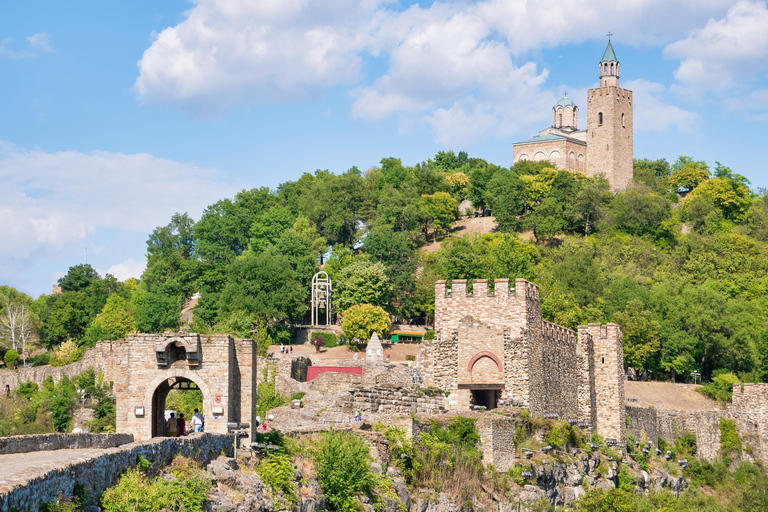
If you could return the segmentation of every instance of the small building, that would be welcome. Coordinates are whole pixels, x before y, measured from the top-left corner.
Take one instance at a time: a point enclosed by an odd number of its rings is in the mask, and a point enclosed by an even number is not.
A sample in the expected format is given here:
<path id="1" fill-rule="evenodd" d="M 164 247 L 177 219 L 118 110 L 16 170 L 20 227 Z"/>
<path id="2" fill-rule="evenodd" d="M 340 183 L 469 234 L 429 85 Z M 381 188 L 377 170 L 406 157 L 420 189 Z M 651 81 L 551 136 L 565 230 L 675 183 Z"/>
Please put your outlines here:
<path id="1" fill-rule="evenodd" d="M 389 342 L 394 344 L 399 342 L 408 343 L 419 343 L 423 340 L 424 334 L 423 332 L 413 331 L 397 330 L 393 330 L 388 333 L 389 338 Z"/>

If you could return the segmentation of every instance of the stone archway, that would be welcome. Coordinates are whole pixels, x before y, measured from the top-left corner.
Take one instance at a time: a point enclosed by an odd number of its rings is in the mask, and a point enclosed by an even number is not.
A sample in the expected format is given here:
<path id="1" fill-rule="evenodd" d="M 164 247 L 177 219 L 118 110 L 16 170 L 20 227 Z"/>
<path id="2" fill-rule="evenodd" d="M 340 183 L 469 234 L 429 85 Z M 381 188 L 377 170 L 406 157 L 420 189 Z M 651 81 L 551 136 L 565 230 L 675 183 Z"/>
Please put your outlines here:
<path id="1" fill-rule="evenodd" d="M 152 423 L 152 437 L 160 437 L 168 435 L 165 429 L 166 421 L 165 417 L 166 403 L 167 398 L 171 390 L 176 389 L 200 390 L 203 395 L 203 406 L 206 402 L 206 394 L 196 382 L 186 377 L 173 376 L 162 381 L 156 386 L 150 402 L 146 402 L 151 404 L 151 408 L 148 413 Z M 191 417 L 186 419 L 190 425 Z M 205 416 L 204 410 L 203 415 Z"/>
<path id="2" fill-rule="evenodd" d="M 172 386 L 181 383 L 193 382 L 203 395 L 202 413 L 205 418 L 205 430 L 210 433 L 227 434 L 227 422 L 248 422 L 254 425 L 256 414 L 256 384 L 257 360 L 255 343 L 250 339 L 233 338 L 222 334 L 202 335 L 191 333 L 163 333 L 159 334 L 133 334 L 125 339 L 115 341 L 109 377 L 114 383 L 117 413 L 117 432 L 132 433 L 137 441 L 164 434 L 164 403 Z"/>

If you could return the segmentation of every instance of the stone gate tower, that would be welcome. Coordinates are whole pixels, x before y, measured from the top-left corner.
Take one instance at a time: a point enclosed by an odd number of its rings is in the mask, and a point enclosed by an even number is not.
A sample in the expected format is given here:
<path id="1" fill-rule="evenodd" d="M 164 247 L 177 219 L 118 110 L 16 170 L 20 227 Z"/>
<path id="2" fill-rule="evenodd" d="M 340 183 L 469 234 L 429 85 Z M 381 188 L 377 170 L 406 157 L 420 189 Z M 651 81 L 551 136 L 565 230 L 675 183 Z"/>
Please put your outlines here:
<path id="1" fill-rule="evenodd" d="M 587 165 L 586 174 L 593 177 L 603 173 L 608 179 L 613 191 L 624 190 L 633 177 L 633 92 L 619 87 L 619 63 L 609 39 L 608 44 L 599 65 L 600 87 L 588 90 L 587 143 Z"/>

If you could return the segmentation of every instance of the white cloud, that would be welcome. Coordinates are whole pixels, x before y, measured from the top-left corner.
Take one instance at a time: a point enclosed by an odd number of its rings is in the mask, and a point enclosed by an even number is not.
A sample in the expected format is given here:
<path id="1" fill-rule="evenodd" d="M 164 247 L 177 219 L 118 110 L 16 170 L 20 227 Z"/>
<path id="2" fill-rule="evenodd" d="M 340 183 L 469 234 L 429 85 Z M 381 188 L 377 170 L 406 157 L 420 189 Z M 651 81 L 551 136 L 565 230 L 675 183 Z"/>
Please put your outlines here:
<path id="1" fill-rule="evenodd" d="M 620 35 L 623 44 L 666 43 L 681 33 L 696 28 L 714 15 L 722 15 L 732 0 L 671 1 L 667 0 L 634 0 L 626 3 L 613 0 L 491 0 L 471 3 L 461 0 L 435 2 L 424 8 L 416 4 L 403 10 L 396 2 L 380 0 L 325 0 L 283 0 L 236 2 L 228 0 L 193 0 L 194 5 L 179 24 L 161 31 L 141 59 L 135 88 L 142 101 L 175 107 L 200 116 L 217 115 L 244 104 L 301 100 L 318 96 L 333 86 L 352 87 L 354 117 L 376 120 L 396 112 L 437 114 L 437 109 L 453 109 L 456 102 L 481 101 L 484 93 L 502 96 L 513 79 L 530 79 L 524 55 L 544 48 L 603 37 L 594 30 L 610 19 L 610 28 Z M 363 61 L 368 55 L 389 58 L 389 69 L 378 76 L 368 78 Z"/>
<path id="2" fill-rule="evenodd" d="M 236 191 L 219 183 L 220 172 L 145 154 L 126 154 L 95 151 L 88 153 L 69 151 L 50 153 L 39 149 L 27 150 L 0 140 L 0 216 L 0 262 L 0 282 L 15 277 L 8 274 L 14 265 L 27 267 L 64 249 L 81 246 L 87 232 L 98 230 L 119 230 L 148 234 L 155 226 L 167 224 L 173 213 L 187 211 L 193 216 L 198 216 L 204 207 Z M 115 271 L 134 271 L 137 267 L 126 262 Z"/>
<path id="3" fill-rule="evenodd" d="M 633 91 L 634 103 L 636 107 L 633 112 L 634 116 L 634 127 L 636 131 L 655 132 L 662 132 L 674 127 L 683 132 L 692 132 L 697 130 L 702 120 L 699 114 L 666 103 L 664 98 L 667 88 L 661 84 L 640 79 L 626 82 L 625 87 Z"/>
<path id="4" fill-rule="evenodd" d="M 124 281 L 131 278 L 140 278 L 146 266 L 146 261 L 138 261 L 133 258 L 129 258 L 122 262 L 114 265 L 104 272 L 98 272 L 102 275 L 109 273 L 120 281 Z"/>
<path id="5" fill-rule="evenodd" d="M 736 89 L 742 89 L 758 76 L 768 71 L 768 10 L 765 2 L 752 2 L 742 0 L 733 5 L 722 19 L 710 19 L 703 28 L 697 29 L 684 39 L 674 42 L 666 47 L 664 53 L 668 58 L 681 58 L 681 63 L 675 73 L 675 78 L 681 85 L 682 93 L 686 94 L 709 91 L 720 92 Z"/>
<path id="6" fill-rule="evenodd" d="M 250 2 L 234 2 L 222 0 L 197 0 L 184 21 L 159 33 L 138 64 L 140 73 L 135 85 L 138 96 L 147 102 L 169 104 L 202 116 L 219 113 L 246 102 L 293 101 L 315 96 L 335 85 L 354 83 L 360 79 L 361 50 L 369 46 L 370 38 L 366 34 L 367 25 L 375 23 L 379 0 L 327 0 L 320 2 L 305 0 L 281 0 Z"/>
<path id="7" fill-rule="evenodd" d="M 0 56 L 4 56 L 12 58 L 24 58 L 35 57 L 45 53 L 49 53 L 54 50 L 50 47 L 50 36 L 46 33 L 40 33 L 27 37 L 28 47 L 16 50 L 10 48 L 13 40 L 10 38 L 6 38 L 0 41 Z"/>

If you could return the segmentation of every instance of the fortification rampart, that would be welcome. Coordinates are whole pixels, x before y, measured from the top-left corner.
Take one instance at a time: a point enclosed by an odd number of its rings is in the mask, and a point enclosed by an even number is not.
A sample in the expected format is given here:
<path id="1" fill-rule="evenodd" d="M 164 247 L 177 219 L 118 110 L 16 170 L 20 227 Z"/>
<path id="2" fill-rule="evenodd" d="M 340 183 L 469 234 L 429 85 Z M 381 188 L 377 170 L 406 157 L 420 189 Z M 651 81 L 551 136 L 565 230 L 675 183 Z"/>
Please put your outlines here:
<path id="1" fill-rule="evenodd" d="M 33 382 L 40 386 L 49 376 L 57 384 L 63 376 L 72 377 L 77 375 L 89 368 L 93 368 L 98 373 L 103 371 L 106 382 L 112 381 L 111 371 L 113 363 L 112 352 L 114 342 L 108 341 L 100 341 L 94 347 L 87 350 L 80 361 L 60 367 L 44 366 L 20 369 L 15 371 L 6 369 L 0 371 L 0 392 L 11 392 L 18 388 L 22 383 Z"/>
<path id="2" fill-rule="evenodd" d="M 449 287 L 445 280 L 435 284 L 435 340 L 424 342 L 424 380 L 426 385 L 436 386 L 450 393 L 449 407 L 458 413 L 478 404 L 493 408 L 498 400 L 505 400 L 527 409 L 534 415 L 557 414 L 558 418 L 586 421 L 605 437 L 623 441 L 626 436 L 623 387 L 623 357 L 621 328 L 616 324 L 580 326 L 578 332 L 541 319 L 539 287 L 523 279 L 516 279 L 512 287 L 507 279 L 495 279 L 493 292 L 489 291 L 488 280 L 476 279 L 469 283 L 465 280 L 454 280 Z"/>
<path id="3" fill-rule="evenodd" d="M 193 434 L 187 437 L 154 439 L 150 441 L 127 444 L 117 448 L 108 449 L 103 455 L 75 462 L 40 475 L 36 475 L 23 482 L 0 486 L 0 512 L 8 512 L 15 510 L 30 512 L 37 512 L 42 501 L 47 501 L 59 496 L 67 497 L 72 495 L 75 484 L 83 485 L 89 501 L 95 504 L 97 496 L 116 483 L 120 475 L 129 467 L 135 467 L 139 456 L 143 457 L 158 467 L 166 466 L 177 454 L 198 459 L 209 460 L 217 457 L 223 451 L 229 456 L 233 455 L 232 437 L 223 435 L 201 434 Z"/>
<path id="4" fill-rule="evenodd" d="M 686 411 L 659 409 L 648 407 L 627 405 L 626 410 L 630 420 L 629 432 L 637 439 L 647 437 L 656 444 L 660 438 L 671 443 L 688 431 L 696 435 L 697 445 L 697 455 L 712 461 L 718 456 L 720 447 L 720 419 L 728 419 L 734 422 L 743 447 L 742 457 L 768 464 L 768 384 L 745 384 L 734 388 L 732 402 L 723 410 Z"/>
<path id="5" fill-rule="evenodd" d="M 9 454 L 68 449 L 103 448 L 111 448 L 134 442 L 132 434 L 101 434 L 81 433 L 75 434 L 55 433 L 53 434 L 29 435 L 20 436 L 0 437 L 0 455 Z"/>

